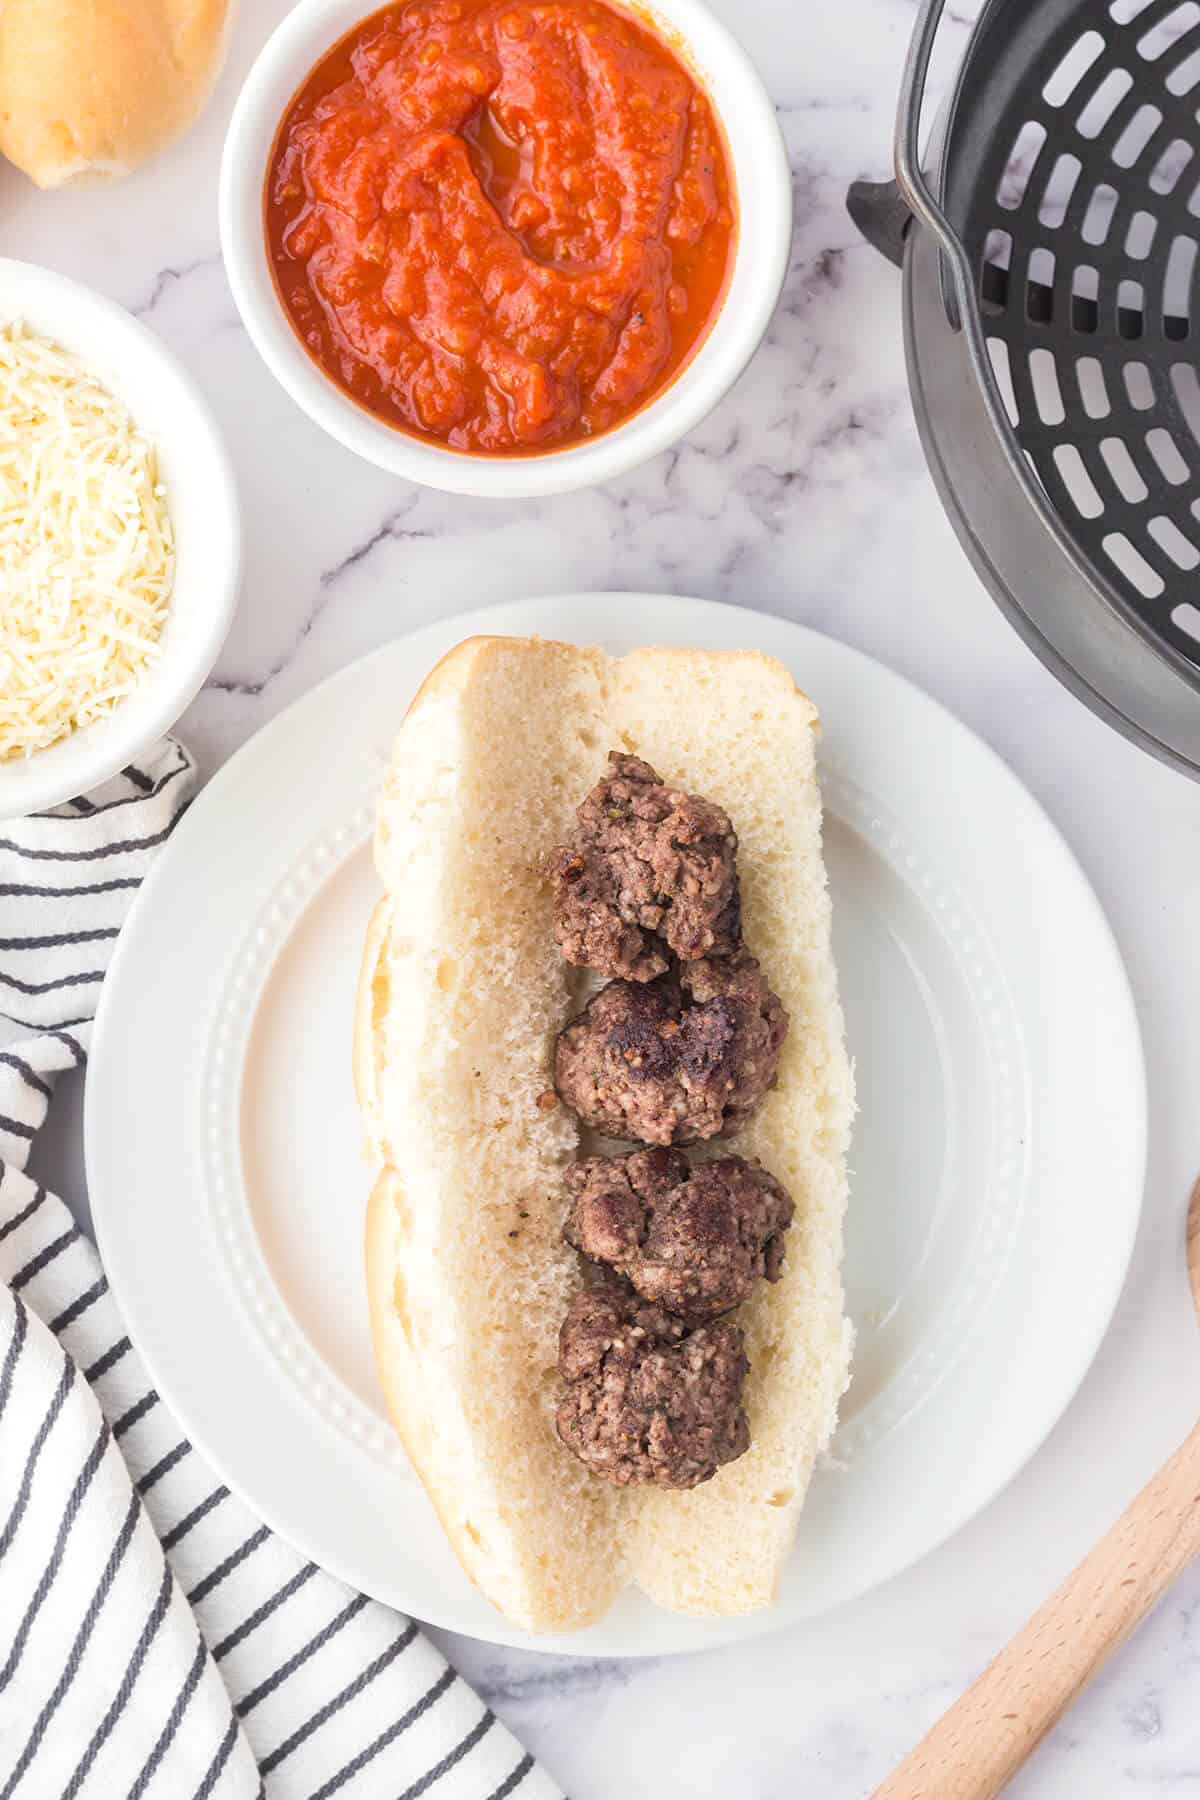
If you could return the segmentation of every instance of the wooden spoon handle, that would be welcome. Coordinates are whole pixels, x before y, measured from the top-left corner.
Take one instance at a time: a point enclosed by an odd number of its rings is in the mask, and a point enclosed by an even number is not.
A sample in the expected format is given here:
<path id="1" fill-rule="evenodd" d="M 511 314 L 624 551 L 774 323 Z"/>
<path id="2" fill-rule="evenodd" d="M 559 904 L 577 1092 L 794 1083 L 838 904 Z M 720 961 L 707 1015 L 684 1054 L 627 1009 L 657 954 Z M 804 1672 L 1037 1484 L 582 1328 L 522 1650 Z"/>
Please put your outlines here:
<path id="1" fill-rule="evenodd" d="M 1002 1790 L 1112 1652 L 1128 1637 L 1200 1549 L 1200 1426 L 1139 1495 L 1116 1524 L 877 1792 L 873 1800 L 990 1800 Z"/>

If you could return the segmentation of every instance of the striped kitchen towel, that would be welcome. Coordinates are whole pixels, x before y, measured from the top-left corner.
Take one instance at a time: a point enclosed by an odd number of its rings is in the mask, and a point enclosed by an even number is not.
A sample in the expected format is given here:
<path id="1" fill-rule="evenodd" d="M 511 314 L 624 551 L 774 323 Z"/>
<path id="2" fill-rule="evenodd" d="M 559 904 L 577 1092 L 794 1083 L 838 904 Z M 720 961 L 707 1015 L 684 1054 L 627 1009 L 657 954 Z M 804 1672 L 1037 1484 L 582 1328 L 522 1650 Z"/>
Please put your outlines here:
<path id="1" fill-rule="evenodd" d="M 254 1796 L 399 1800 L 562 1800 L 557 1789 L 411 1622 L 334 1580 L 265 1528 L 181 1434 L 127 1338 L 95 1251 L 62 1204 L 24 1171 L 59 1070 L 82 1063 L 100 983 L 129 902 L 195 787 L 193 761 L 172 741 L 85 801 L 0 829 L 0 1012 L 37 1031 L 0 1047 L 0 1800 L 121 1800 Z"/>
<path id="2" fill-rule="evenodd" d="M 96 1008 L 100 985 L 124 916 L 157 851 L 191 798 L 197 781 L 195 763 L 183 746 L 168 738 L 154 755 L 126 770 L 89 796 L 13 824 L 0 824 L 0 1013 L 26 1028 L 79 1030 L 81 1046 Z M 67 1063 L 74 1052 L 64 1045 Z"/>

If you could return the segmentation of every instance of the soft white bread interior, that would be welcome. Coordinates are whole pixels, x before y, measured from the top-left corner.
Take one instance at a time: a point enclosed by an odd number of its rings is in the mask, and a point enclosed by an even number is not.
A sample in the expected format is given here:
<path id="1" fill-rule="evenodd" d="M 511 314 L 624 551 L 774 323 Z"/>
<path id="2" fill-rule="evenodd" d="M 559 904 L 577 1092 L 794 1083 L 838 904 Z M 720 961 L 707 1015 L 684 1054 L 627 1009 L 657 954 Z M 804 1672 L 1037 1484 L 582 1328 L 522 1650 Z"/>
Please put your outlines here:
<path id="1" fill-rule="evenodd" d="M 0 151 L 42 187 L 125 176 L 189 127 L 206 100 L 221 62 L 233 0 L 4 0 L 0 8 Z"/>
<path id="2" fill-rule="evenodd" d="M 400 1433 L 467 1571 L 508 1617 L 533 1630 L 564 1630 L 595 1620 L 630 1580 L 667 1607 L 700 1614 L 744 1613 L 772 1602 L 815 1460 L 832 1435 L 852 1347 L 839 1277 L 853 1093 L 832 956 L 815 761 L 816 712 L 781 665 L 760 655 L 649 648 L 615 660 L 596 649 L 489 637 L 461 644 L 430 675 L 403 723 L 380 806 L 375 857 L 386 891 L 371 924 L 359 993 L 354 1073 L 373 1151 L 384 1167 L 368 1208 L 367 1267 L 374 1340 L 385 1392 Z M 644 755 L 667 781 L 720 801 L 738 830 L 746 937 L 792 1017 L 777 1085 L 752 1123 L 729 1147 L 760 1159 L 789 1187 L 797 1204 L 782 1281 L 761 1288 L 740 1311 L 750 1358 L 751 1451 L 692 1493 L 613 1489 L 586 1472 L 553 1433 L 558 1325 L 579 1279 L 577 1257 L 562 1243 L 562 1170 L 579 1146 L 575 1119 L 552 1096 L 552 1047 L 580 989 L 555 946 L 546 862 L 614 746 Z"/>

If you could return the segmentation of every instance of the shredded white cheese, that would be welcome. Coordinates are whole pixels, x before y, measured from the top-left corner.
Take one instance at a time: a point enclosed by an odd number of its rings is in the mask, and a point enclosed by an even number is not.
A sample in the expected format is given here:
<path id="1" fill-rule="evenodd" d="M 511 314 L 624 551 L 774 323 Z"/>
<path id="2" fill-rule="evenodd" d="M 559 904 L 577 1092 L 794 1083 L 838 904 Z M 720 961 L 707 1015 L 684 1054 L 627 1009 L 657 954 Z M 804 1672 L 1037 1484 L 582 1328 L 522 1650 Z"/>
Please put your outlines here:
<path id="1" fill-rule="evenodd" d="M 158 478 L 155 452 L 122 405 L 76 357 L 16 323 L 0 326 L 0 759 L 31 754 L 112 711 L 156 660 L 174 576 L 174 544 L 165 490 Z"/>

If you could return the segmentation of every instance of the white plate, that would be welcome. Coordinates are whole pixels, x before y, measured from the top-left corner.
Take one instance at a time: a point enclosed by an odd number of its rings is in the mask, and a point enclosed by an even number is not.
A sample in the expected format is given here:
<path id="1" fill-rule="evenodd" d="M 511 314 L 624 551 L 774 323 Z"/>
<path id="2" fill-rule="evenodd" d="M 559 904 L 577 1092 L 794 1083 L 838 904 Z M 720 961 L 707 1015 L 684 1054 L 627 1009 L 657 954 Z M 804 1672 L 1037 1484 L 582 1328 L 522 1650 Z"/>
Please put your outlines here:
<path id="1" fill-rule="evenodd" d="M 976 1514 L 1034 1451 L 1071 1398 L 1099 1343 L 1119 1293 L 1138 1218 L 1144 1165 L 1145 1081 L 1136 1018 L 1120 956 L 1094 896 L 1054 828 L 994 754 L 921 693 L 850 648 L 775 618 L 706 603 L 644 595 L 587 595 L 507 605 L 418 631 L 345 670 L 265 727 L 203 791 L 148 880 L 105 983 L 87 1092 L 87 1168 L 101 1251 L 131 1333 L 164 1396 L 228 1482 L 275 1527 L 344 1580 L 422 1618 L 488 1639 L 615 1656 L 700 1647 L 821 1612 L 898 1572 Z M 562 636 L 624 649 L 643 641 L 759 648 L 779 656 L 820 705 L 837 948 L 862 1107 L 854 1144 L 846 1278 L 860 1345 L 833 1460 L 816 1478 L 776 1610 L 720 1623 L 673 1617 L 628 1594 L 601 1625 L 568 1639 L 532 1640 L 505 1624 L 461 1572 L 387 1425 L 372 1365 L 360 1263 L 362 1215 L 370 1180 L 350 1080 L 351 1023 L 362 933 L 377 888 L 367 849 L 373 797 L 403 708 L 430 666 L 452 643 L 477 630 Z"/>

